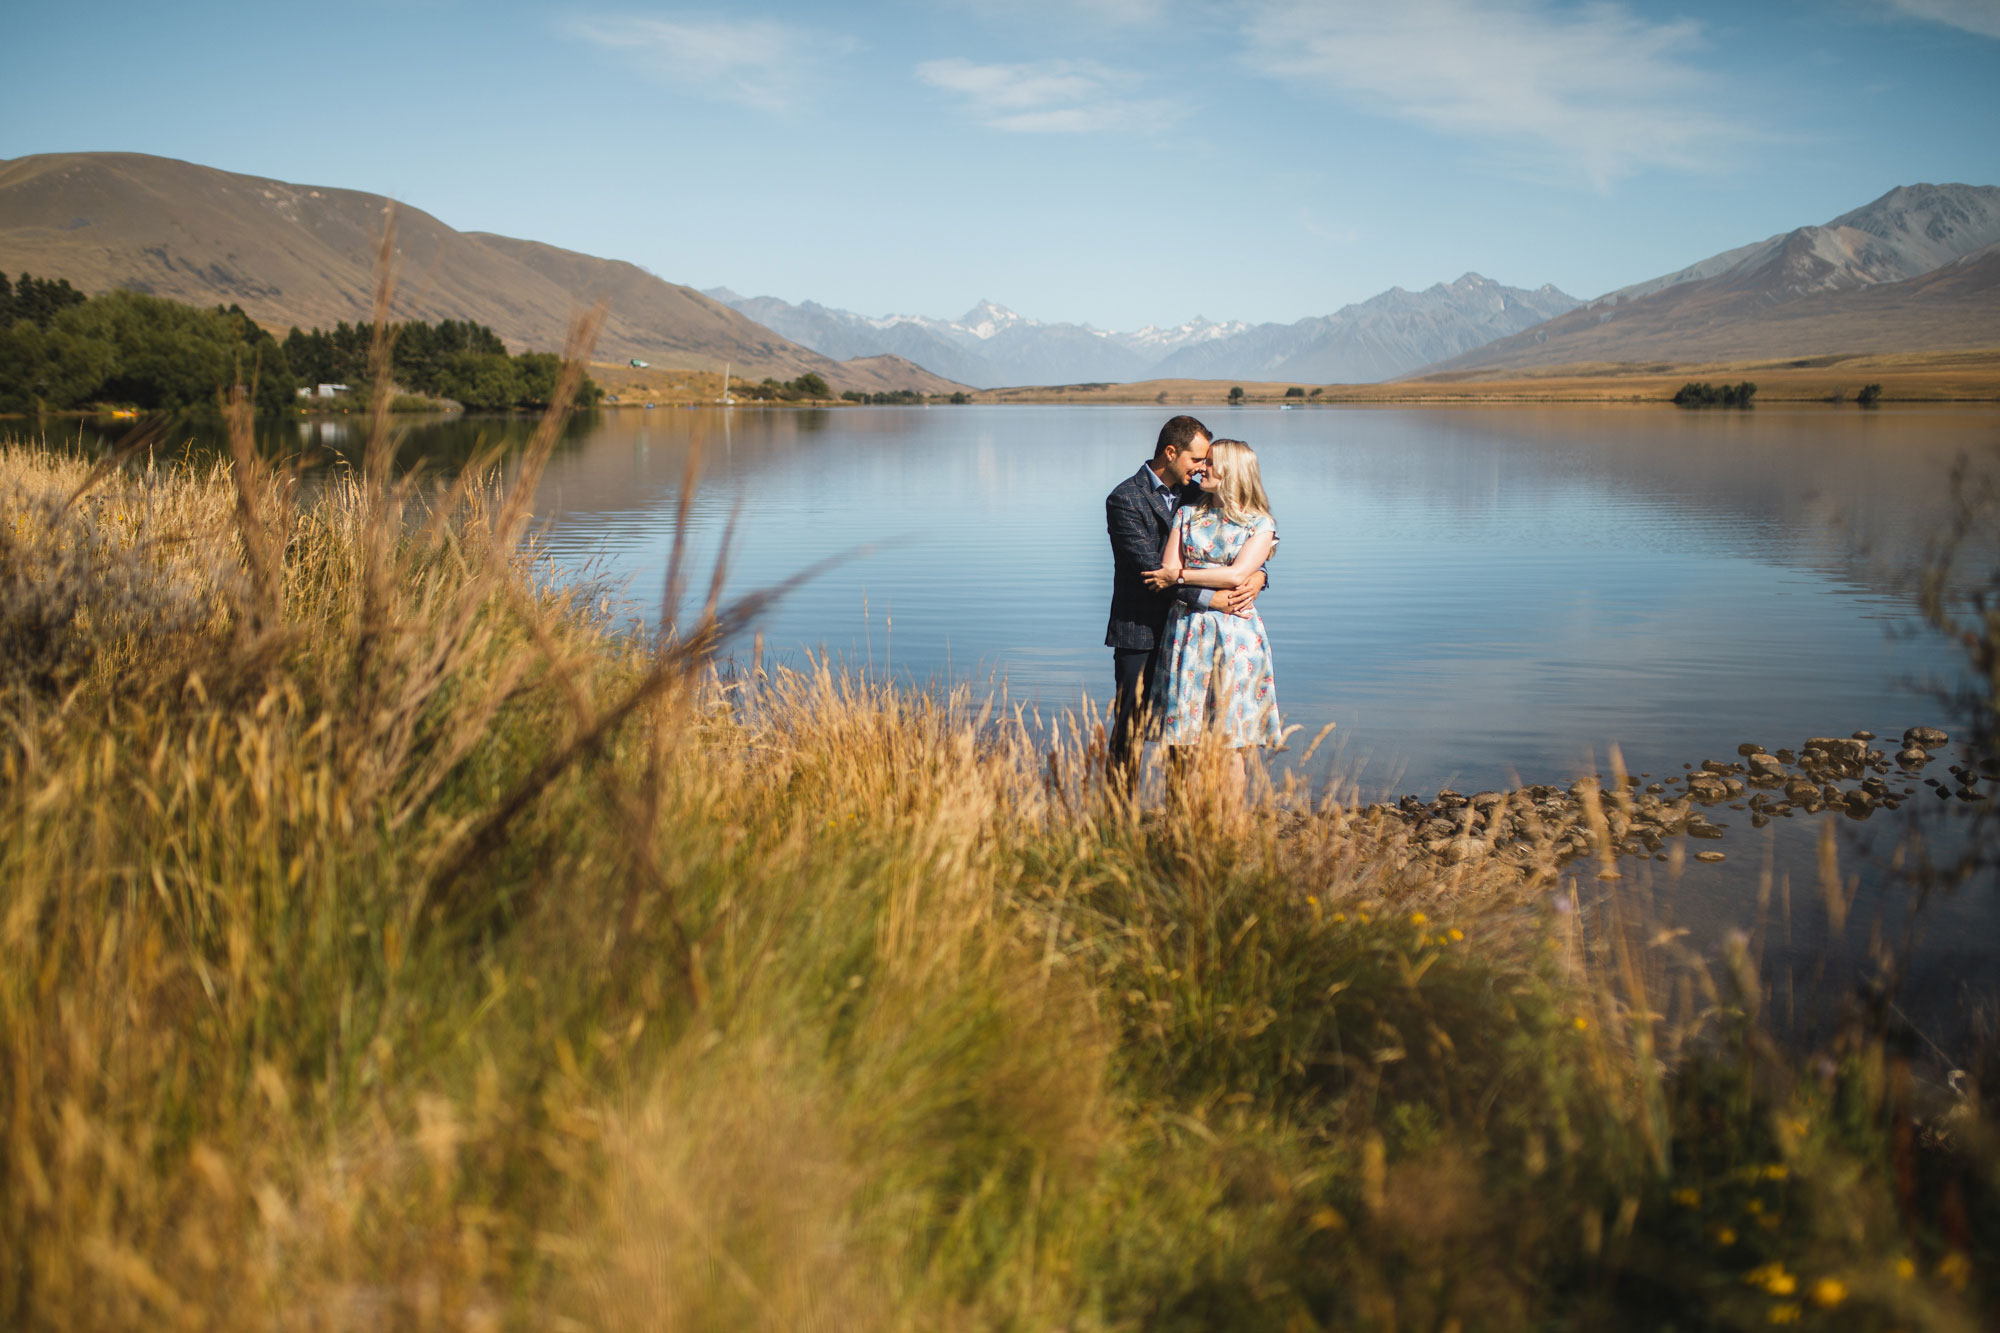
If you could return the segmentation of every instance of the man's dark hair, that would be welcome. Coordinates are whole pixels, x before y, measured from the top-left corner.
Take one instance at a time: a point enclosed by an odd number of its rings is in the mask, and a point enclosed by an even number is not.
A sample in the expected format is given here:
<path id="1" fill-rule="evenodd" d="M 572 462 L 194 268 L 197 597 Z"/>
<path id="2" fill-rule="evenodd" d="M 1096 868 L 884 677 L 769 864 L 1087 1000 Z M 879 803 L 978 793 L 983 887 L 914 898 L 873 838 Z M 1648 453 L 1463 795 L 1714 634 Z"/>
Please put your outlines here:
<path id="1" fill-rule="evenodd" d="M 1154 458 L 1162 458 L 1170 447 L 1178 452 L 1187 448 L 1198 435 L 1213 440 L 1213 434 L 1205 425 L 1193 416 L 1183 414 L 1171 418 L 1164 424 L 1159 433 Z"/>

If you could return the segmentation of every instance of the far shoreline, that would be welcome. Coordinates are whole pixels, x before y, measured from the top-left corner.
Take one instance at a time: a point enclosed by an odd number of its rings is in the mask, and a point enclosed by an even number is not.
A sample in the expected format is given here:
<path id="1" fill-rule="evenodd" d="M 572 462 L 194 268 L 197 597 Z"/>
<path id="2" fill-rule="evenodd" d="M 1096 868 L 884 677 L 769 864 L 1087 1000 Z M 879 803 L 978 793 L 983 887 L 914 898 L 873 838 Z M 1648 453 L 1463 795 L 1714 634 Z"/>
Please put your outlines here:
<path id="1" fill-rule="evenodd" d="M 1089 382 L 933 392 L 923 396 L 932 405 L 971 405 L 1030 404 L 1229 405 L 1233 389 L 1243 405 L 1331 405 L 1670 404 L 1675 392 L 1691 381 L 1756 383 L 1756 404 L 1837 404 L 1853 407 L 1863 387 L 1880 385 L 1878 405 L 2000 402 L 2000 348 L 1928 353 L 1839 354 L 1717 362 L 1570 365 L 1499 375 L 1488 372 L 1458 372 L 1367 384 L 1315 384 L 1309 381 L 1152 380 L 1123 383 Z M 622 401 L 600 403 L 600 408 L 669 408 L 722 406 L 723 376 L 718 370 L 591 363 L 592 378 Z M 840 407 L 860 405 L 836 400 L 761 401 L 735 397 L 734 407 Z"/>

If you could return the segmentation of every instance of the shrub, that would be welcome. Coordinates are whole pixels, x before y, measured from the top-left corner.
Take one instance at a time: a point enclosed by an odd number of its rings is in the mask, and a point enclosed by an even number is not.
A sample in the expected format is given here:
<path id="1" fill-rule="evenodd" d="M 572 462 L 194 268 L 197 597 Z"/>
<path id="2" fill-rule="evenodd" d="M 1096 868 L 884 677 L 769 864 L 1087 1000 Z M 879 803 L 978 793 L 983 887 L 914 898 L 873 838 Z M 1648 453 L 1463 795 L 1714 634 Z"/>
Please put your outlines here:
<path id="1" fill-rule="evenodd" d="M 1688 407 L 1722 406 L 1748 409 L 1757 390 L 1755 383 L 1746 381 L 1733 385 L 1714 385 L 1707 382 L 1689 382 L 1676 392 L 1673 401 L 1677 406 Z"/>

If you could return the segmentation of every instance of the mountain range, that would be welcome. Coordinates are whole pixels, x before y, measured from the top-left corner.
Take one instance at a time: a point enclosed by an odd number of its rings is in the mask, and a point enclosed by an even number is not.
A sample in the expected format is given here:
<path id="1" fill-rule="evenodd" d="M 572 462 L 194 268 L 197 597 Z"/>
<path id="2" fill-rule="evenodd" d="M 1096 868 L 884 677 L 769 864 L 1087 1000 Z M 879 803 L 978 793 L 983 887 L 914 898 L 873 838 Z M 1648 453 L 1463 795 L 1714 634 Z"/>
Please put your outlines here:
<path id="1" fill-rule="evenodd" d="M 962 386 L 1055 385 L 1159 379 L 1331 384 L 1438 375 L 1463 381 L 1555 367 L 1644 366 L 1653 372 L 1720 361 L 2000 349 L 2000 187 L 1953 184 L 1908 184 L 1826 223 L 1781 233 L 1581 303 L 1553 287 L 1512 289 L 1473 273 L 1414 293 L 1397 288 L 1330 314 L 1289 324 L 1194 321 L 1127 332 L 1034 320 L 985 300 L 961 318 L 869 317 L 813 303 L 692 290 L 631 265 L 527 240 L 455 230 L 431 215 L 364 192 L 299 185 L 135 153 L 70 153 L 0 160 L 0 271 L 63 278 L 90 294 L 121 286 L 202 305 L 235 303 L 271 330 L 368 320 L 383 216 L 394 207 L 398 280 L 394 318 L 473 320 L 490 326 L 516 350 L 560 348 L 573 313 L 601 299 L 607 311 L 598 357 L 787 379 L 817 372 L 835 389 L 949 391 Z"/>
<path id="2" fill-rule="evenodd" d="M 1806 226 L 1715 255 L 1675 272 L 1608 293 L 1529 330 L 1496 340 L 1430 368 L 1428 373 L 1467 375 L 1589 363 L 1698 362 L 1882 352 L 1931 352 L 2000 347 L 2000 187 L 1918 184 L 1900 187 L 1823 225 Z"/>
<path id="3" fill-rule="evenodd" d="M 704 293 L 793 341 L 833 357 L 894 354 L 975 387 L 1159 379 L 1240 379 L 1362 383 L 1392 379 L 1536 325 L 1580 304 L 1551 285 L 1524 291 L 1469 273 L 1416 293 L 1397 288 L 1331 314 L 1286 324 L 1196 319 L 1180 325 L 1119 332 L 1070 323 L 1043 323 L 984 300 L 956 321 L 905 315 L 870 317 L 808 301 L 795 305 L 771 296 L 748 298 L 722 287 Z"/>
<path id="4" fill-rule="evenodd" d="M 123 287 L 197 304 L 235 303 L 281 338 L 289 326 L 327 326 L 370 319 L 376 254 L 389 199 L 357 191 L 299 185 L 140 154 L 76 152 L 0 160 L 0 271 L 63 277 L 88 294 Z M 398 283 L 392 313 L 397 319 L 470 320 L 489 325 L 516 350 L 560 350 L 573 314 L 600 298 L 608 304 L 596 355 L 608 359 L 638 358 L 694 368 L 787 379 L 818 372 L 836 389 L 948 391 L 959 387 L 895 357 L 842 362 L 797 345 L 690 288 L 665 281 L 634 265 L 488 233 L 458 231 L 419 209 L 396 205 Z"/>

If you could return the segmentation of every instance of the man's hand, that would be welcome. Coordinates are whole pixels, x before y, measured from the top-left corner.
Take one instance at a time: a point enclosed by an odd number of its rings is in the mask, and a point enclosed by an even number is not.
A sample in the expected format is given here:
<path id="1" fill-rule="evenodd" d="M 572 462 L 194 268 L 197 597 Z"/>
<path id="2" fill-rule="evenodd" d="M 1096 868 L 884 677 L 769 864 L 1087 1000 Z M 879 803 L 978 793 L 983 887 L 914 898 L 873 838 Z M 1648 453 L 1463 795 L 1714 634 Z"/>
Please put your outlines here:
<path id="1" fill-rule="evenodd" d="M 1157 591 L 1167 589 L 1175 586 L 1175 580 L 1166 573 L 1165 568 L 1146 571 L 1142 574 L 1143 581 L 1151 588 Z"/>
<path id="2" fill-rule="evenodd" d="M 1218 592 L 1211 604 L 1211 609 L 1220 610 L 1246 618 L 1252 614 L 1255 602 L 1265 583 L 1265 577 L 1261 570 L 1255 573 L 1238 589 Z"/>

